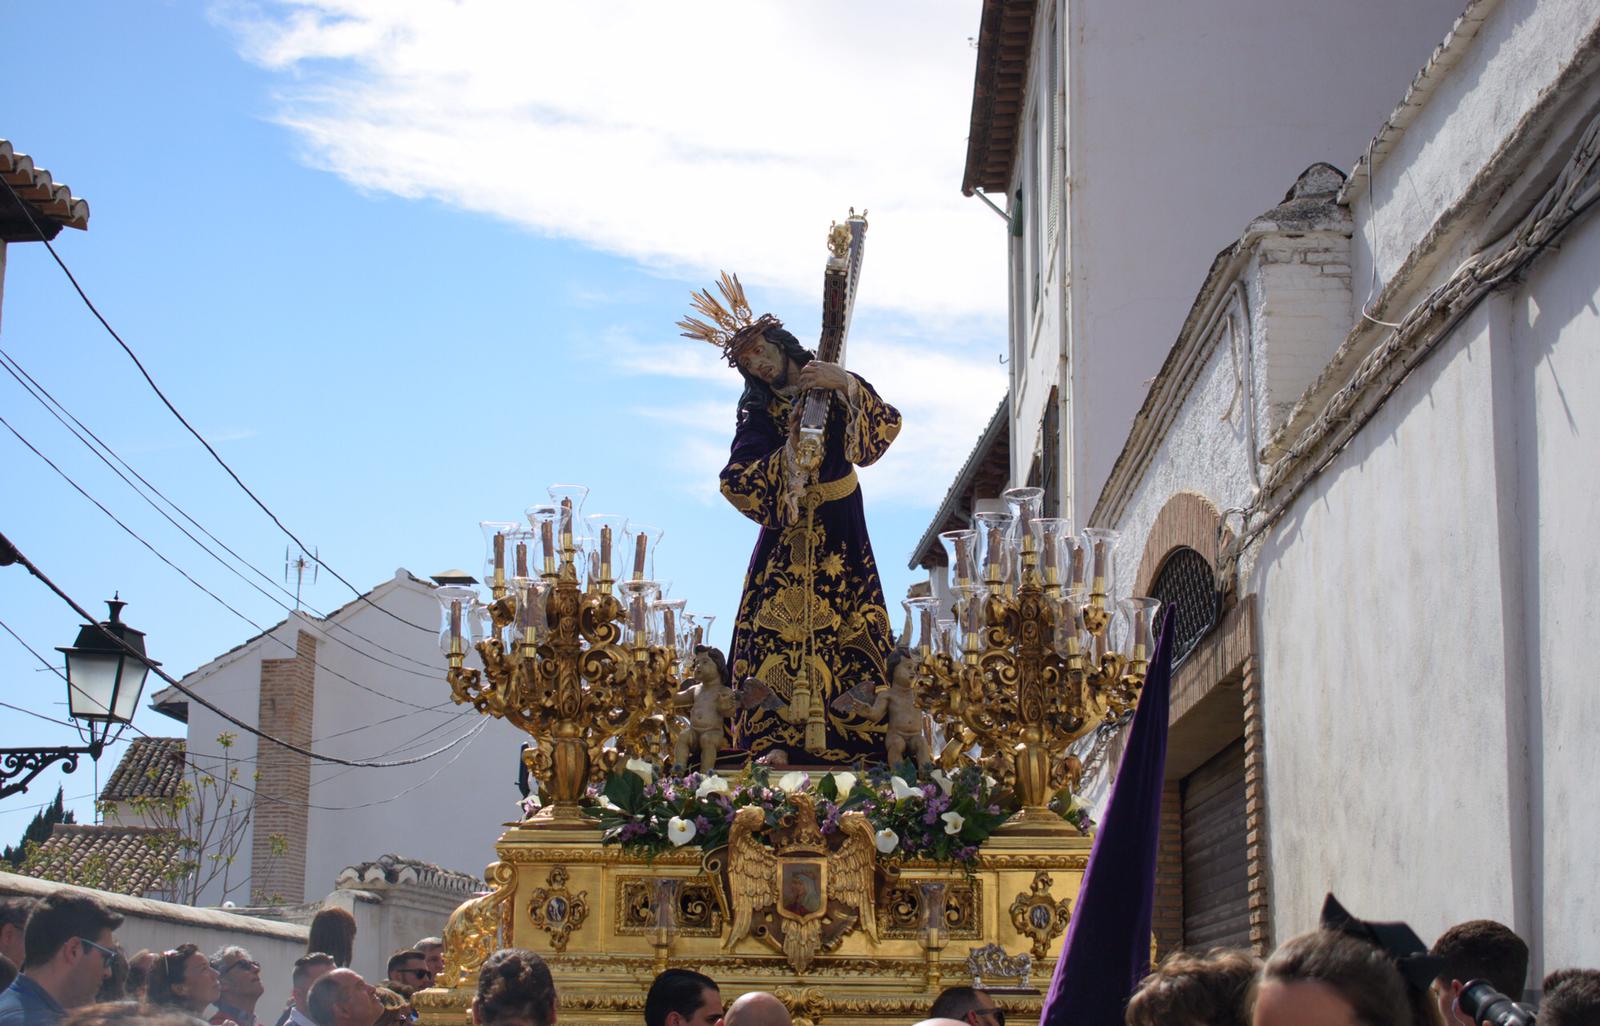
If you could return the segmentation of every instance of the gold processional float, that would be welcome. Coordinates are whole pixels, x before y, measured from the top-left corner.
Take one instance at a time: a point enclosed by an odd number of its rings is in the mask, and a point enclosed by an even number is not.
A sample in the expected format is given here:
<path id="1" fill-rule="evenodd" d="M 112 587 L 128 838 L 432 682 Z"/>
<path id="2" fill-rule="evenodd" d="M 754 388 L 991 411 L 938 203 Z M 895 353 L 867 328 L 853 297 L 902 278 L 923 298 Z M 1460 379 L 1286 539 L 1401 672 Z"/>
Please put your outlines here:
<path id="1" fill-rule="evenodd" d="M 695 968 L 720 982 L 725 1002 L 748 990 L 771 990 L 800 1023 L 834 1025 L 922 1019 L 941 988 L 975 982 L 992 990 L 1015 1023 L 1036 1020 L 1090 852 L 1089 824 L 1072 796 L 1081 767 L 1072 743 L 1133 708 L 1144 678 L 1158 603 L 1145 597 L 1110 601 L 1116 534 L 1041 516 L 1042 490 L 1018 487 L 1003 494 L 1007 511 L 977 513 L 975 528 L 943 533 L 952 578 L 944 602 L 929 595 L 906 600 L 905 654 L 873 701 L 885 726 L 885 756 L 877 765 L 769 767 L 718 755 L 735 698 L 718 653 L 700 651 L 711 623 L 664 595 L 653 568 L 660 531 L 612 514 L 582 515 L 585 487 L 559 485 L 519 523 L 486 521 L 488 603 L 465 573 L 437 578 L 453 700 L 512 723 L 532 738 L 522 755 L 540 800 L 535 811 L 500 835 L 485 876 L 491 890 L 462 904 L 445 928 L 445 971 L 414 999 L 424 1024 L 466 1023 L 479 967 L 493 950 L 514 945 L 541 953 L 555 974 L 563 1022 L 637 1024 L 651 979 L 667 967 Z M 789 704 L 814 704 L 802 685 Z"/>

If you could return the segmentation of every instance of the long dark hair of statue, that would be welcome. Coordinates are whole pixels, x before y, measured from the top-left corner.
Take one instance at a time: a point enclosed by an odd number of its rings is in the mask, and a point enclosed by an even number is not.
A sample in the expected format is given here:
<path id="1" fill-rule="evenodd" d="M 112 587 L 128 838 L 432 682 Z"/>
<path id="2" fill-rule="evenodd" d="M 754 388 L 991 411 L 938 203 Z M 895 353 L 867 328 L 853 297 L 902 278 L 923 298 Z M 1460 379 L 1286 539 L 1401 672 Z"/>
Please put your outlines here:
<path id="1" fill-rule="evenodd" d="M 741 421 L 751 411 L 764 410 L 774 396 L 770 386 L 748 373 L 740 366 L 739 371 L 745 381 L 745 388 L 740 398 L 738 408 Z M 793 334 L 780 327 L 767 329 L 764 334 L 766 338 L 779 345 L 784 354 L 799 368 L 814 359 L 812 352 L 804 348 Z"/>

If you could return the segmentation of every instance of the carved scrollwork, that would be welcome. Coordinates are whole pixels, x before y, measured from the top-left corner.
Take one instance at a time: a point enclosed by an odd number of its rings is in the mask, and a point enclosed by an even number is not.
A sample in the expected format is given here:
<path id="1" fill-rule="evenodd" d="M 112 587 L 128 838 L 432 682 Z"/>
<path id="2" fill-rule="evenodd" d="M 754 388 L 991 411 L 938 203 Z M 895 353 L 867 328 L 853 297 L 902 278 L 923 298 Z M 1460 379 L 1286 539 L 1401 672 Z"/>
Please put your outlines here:
<path id="1" fill-rule="evenodd" d="M 1034 959 L 1044 958 L 1051 941 L 1065 931 L 1070 918 L 1070 899 L 1055 899 L 1050 892 L 1053 882 L 1049 874 L 1041 871 L 1036 874 L 1029 891 L 1018 894 L 1009 908 L 1014 929 L 1033 940 L 1031 954 Z"/>
<path id="2" fill-rule="evenodd" d="M 501 910 L 516 889 L 517 872 L 508 862 L 490 863 L 484 875 L 493 888 L 490 893 L 471 899 L 460 906 L 451 914 L 443 935 L 445 967 L 436 980 L 436 987 L 449 988 L 465 986 L 474 979 L 480 966 L 496 948 L 501 937 L 510 935 L 504 928 Z"/>
<path id="3" fill-rule="evenodd" d="M 573 894 L 567 888 L 568 872 L 564 866 L 558 865 L 551 869 L 547 877 L 547 885 L 531 892 L 528 907 L 529 918 L 536 927 L 549 934 L 555 952 L 564 952 L 571 933 L 582 925 L 588 914 L 587 890 Z"/>
<path id="4" fill-rule="evenodd" d="M 725 926 L 719 899 L 709 883 L 685 880 L 677 893 L 673 933 L 686 936 L 720 937 Z M 622 876 L 617 878 L 617 898 L 615 914 L 615 930 L 618 935 L 647 936 L 656 928 L 657 918 L 654 906 L 657 878 L 638 876 Z"/>
<path id="5" fill-rule="evenodd" d="M 880 936 L 890 939 L 918 939 L 923 936 L 925 920 L 922 889 L 917 882 L 901 880 L 886 887 L 878 911 Z M 981 938 L 981 891 L 972 882 L 949 882 L 944 891 L 945 908 L 942 923 L 946 938 L 954 940 L 972 940 Z"/>

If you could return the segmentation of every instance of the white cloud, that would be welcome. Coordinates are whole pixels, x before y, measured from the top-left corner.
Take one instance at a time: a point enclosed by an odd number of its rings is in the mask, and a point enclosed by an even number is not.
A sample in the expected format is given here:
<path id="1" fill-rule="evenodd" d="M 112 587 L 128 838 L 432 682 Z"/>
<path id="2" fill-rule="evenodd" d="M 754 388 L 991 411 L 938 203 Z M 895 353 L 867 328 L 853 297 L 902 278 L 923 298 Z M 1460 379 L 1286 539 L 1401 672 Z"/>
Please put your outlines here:
<path id="1" fill-rule="evenodd" d="M 978 6 L 970 0 L 884 4 L 734 0 L 686 4 L 617 0 L 605 5 L 415 0 L 284 0 L 217 7 L 247 58 L 282 74 L 276 117 L 303 141 L 306 159 L 366 189 L 441 200 L 585 243 L 697 284 L 723 267 L 739 271 L 763 308 L 816 295 L 826 225 L 853 204 L 870 208 L 872 226 L 860 305 L 909 314 L 927 331 L 975 321 L 996 335 L 1004 299 L 1004 234 L 993 214 L 958 193 L 968 124 Z"/>
<path id="2" fill-rule="evenodd" d="M 959 193 L 970 108 L 978 3 L 966 0 L 865 4 L 848 0 L 705 0 L 691 5 L 645 0 L 615 0 L 602 6 L 497 0 L 223 0 L 214 15 L 234 32 L 245 57 L 280 74 L 275 118 L 297 133 L 305 160 L 365 189 L 443 201 L 631 259 L 654 272 L 702 286 L 722 267 L 740 273 L 758 309 L 772 309 L 801 329 L 801 311 L 818 309 L 826 226 L 853 204 L 869 208 L 871 226 L 850 362 L 905 414 L 905 429 L 883 462 L 865 472 L 874 501 L 937 504 L 1004 390 L 1004 374 L 992 355 L 1003 347 L 1006 238 L 994 214 Z M 682 432 L 680 452 L 697 498 L 715 501 L 715 474 L 726 458 L 738 382 L 713 349 L 676 338 L 676 308 L 659 338 L 645 339 L 620 326 L 602 330 L 595 356 L 623 374 L 681 379 L 697 393 L 685 405 L 637 410 Z M 611 298 L 602 286 L 578 282 L 573 300 L 603 308 Z"/>

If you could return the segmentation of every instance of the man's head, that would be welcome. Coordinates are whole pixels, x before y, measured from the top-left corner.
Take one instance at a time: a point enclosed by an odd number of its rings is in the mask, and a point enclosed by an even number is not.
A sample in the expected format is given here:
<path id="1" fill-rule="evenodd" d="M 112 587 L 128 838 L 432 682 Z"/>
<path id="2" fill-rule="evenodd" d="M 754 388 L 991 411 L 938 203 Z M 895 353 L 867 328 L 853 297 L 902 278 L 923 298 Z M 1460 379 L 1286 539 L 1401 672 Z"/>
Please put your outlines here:
<path id="1" fill-rule="evenodd" d="M 792 1020 L 787 1008 L 777 997 L 767 992 L 755 991 L 742 995 L 727 1007 L 724 1017 L 724 1026 L 792 1026 Z"/>
<path id="2" fill-rule="evenodd" d="M 426 955 L 417 949 L 407 949 L 395 953 L 389 958 L 386 969 L 388 979 L 415 989 L 424 989 L 433 986 L 433 971 L 428 968 Z"/>
<path id="3" fill-rule="evenodd" d="M 228 945 L 221 948 L 211 956 L 210 962 L 220 975 L 220 996 L 218 1000 L 236 1009 L 251 1011 L 265 990 L 261 980 L 259 962 L 253 959 L 247 950 L 237 945 Z"/>
<path id="4" fill-rule="evenodd" d="M 476 994 L 471 1007 L 471 1018 L 475 1026 L 554 1026 L 557 1016 L 557 993 L 549 968 L 539 955 L 529 950 L 511 948 L 497 951 L 485 960 L 480 970 Z"/>
<path id="5" fill-rule="evenodd" d="M 988 992 L 968 986 L 955 986 L 946 989 L 936 998 L 929 1011 L 930 1018 L 942 1018 L 960 1021 L 972 1026 L 1005 1026 L 1005 1016 Z"/>
<path id="6" fill-rule="evenodd" d="M 713 1026 L 724 1014 L 719 988 L 711 978 L 691 970 L 669 969 L 656 977 L 647 994 L 644 1012 L 645 1026 Z"/>
<path id="7" fill-rule="evenodd" d="M 780 327 L 769 327 L 764 332 L 760 341 L 747 346 L 737 356 L 734 362 L 747 384 L 739 405 L 742 410 L 756 404 L 763 406 L 770 400 L 774 390 L 783 390 L 794 384 L 800 368 L 813 359 L 813 354 L 804 348 L 792 334 Z"/>
<path id="8" fill-rule="evenodd" d="M 24 940 L 26 923 L 30 913 L 35 905 L 33 899 L 19 897 L 0 900 L 0 954 L 10 960 L 14 966 L 20 969 L 24 960 Z"/>
<path id="9" fill-rule="evenodd" d="M 122 917 L 88 895 L 64 890 L 50 895 L 38 904 L 29 917 L 25 933 L 23 971 L 40 983 L 63 1007 L 72 1008 L 91 1003 L 111 968 L 111 961 L 115 956 L 113 931 L 122 924 Z"/>
<path id="10" fill-rule="evenodd" d="M 1547 989 L 1538 1013 L 1539 1026 L 1600 1026 L 1600 970 L 1571 970 L 1565 972 L 1555 985 Z"/>
<path id="11" fill-rule="evenodd" d="M 336 968 L 335 959 L 329 954 L 317 952 L 303 956 L 295 961 L 292 976 L 292 1001 L 294 1006 L 304 1014 L 309 1014 L 307 1002 L 309 992 L 313 984 Z"/>
<path id="12" fill-rule="evenodd" d="M 443 954 L 444 946 L 442 939 L 438 937 L 425 937 L 414 944 L 415 950 L 422 952 L 426 958 L 427 966 L 435 976 L 443 972 L 444 966 L 444 958 Z"/>
<path id="13" fill-rule="evenodd" d="M 1486 980 L 1497 990 L 1515 1000 L 1520 999 L 1525 986 L 1530 951 L 1525 942 L 1506 926 L 1493 920 L 1482 919 L 1461 923 L 1446 930 L 1430 948 L 1430 954 L 1445 960 L 1448 969 L 1434 980 L 1433 989 L 1444 1022 L 1466 1022 L 1463 1018 L 1452 1013 L 1463 984 L 1476 979 Z"/>
<path id="14" fill-rule="evenodd" d="M 376 988 L 351 969 L 334 969 L 315 982 L 310 988 L 307 1000 L 306 1014 L 319 1026 L 372 1026 L 383 1013 L 384 1008 L 376 993 Z"/>
<path id="15" fill-rule="evenodd" d="M 1260 965 L 1254 957 L 1243 951 L 1217 950 L 1203 957 L 1176 951 L 1164 959 L 1158 967 L 1141 981 L 1126 1009 L 1125 1020 L 1127 1026 L 1160 1026 L 1167 1023 L 1183 1023 L 1195 1026 L 1246 1026 L 1248 1019 L 1247 1005 L 1250 988 Z"/>

